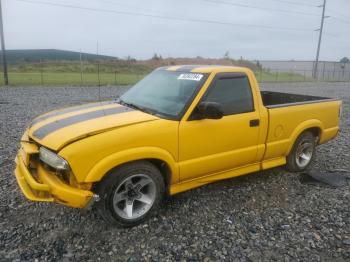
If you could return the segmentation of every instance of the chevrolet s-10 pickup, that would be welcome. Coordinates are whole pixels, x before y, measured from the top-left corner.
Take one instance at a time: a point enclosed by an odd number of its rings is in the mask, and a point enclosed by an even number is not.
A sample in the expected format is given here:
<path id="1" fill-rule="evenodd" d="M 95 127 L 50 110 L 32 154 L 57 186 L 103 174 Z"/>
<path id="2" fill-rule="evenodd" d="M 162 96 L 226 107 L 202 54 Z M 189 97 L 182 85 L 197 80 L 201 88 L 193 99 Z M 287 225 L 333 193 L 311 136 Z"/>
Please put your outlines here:
<path id="1" fill-rule="evenodd" d="M 315 147 L 337 137 L 341 112 L 341 100 L 328 98 L 275 92 L 260 91 L 257 81 L 252 71 L 246 68 L 225 66 L 186 66 L 164 67 L 155 70 L 114 101 L 108 101 L 85 104 L 53 111 L 35 118 L 24 133 L 16 160 L 15 176 L 24 196 L 33 201 L 57 202 L 71 207 L 84 208 L 94 205 L 99 212 L 107 221 L 123 226 L 131 226 L 141 223 L 157 210 L 164 195 L 171 195 L 213 182 L 283 165 L 290 171 L 299 172 L 308 168 L 315 155 Z"/>

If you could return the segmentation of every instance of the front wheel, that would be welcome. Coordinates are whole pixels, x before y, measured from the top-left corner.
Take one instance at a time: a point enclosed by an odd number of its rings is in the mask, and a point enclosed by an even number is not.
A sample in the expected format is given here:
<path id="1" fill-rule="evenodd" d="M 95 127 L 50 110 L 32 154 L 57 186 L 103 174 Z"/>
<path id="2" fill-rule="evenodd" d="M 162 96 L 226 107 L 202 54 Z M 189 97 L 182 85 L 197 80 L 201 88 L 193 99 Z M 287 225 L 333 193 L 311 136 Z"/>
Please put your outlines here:
<path id="1" fill-rule="evenodd" d="M 289 171 L 298 172 L 300 172 L 306 170 L 310 165 L 315 155 L 316 139 L 312 132 L 306 131 L 305 131 L 296 140 L 290 153 L 287 157 L 287 162 L 286 166 Z"/>
<path id="2" fill-rule="evenodd" d="M 139 161 L 122 166 L 111 173 L 97 186 L 96 190 L 101 199 L 97 204 L 97 208 L 102 217 L 109 222 L 125 227 L 135 226 L 147 219 L 150 215 L 156 211 L 164 194 L 164 182 L 160 171 L 152 164 L 146 161 Z"/>

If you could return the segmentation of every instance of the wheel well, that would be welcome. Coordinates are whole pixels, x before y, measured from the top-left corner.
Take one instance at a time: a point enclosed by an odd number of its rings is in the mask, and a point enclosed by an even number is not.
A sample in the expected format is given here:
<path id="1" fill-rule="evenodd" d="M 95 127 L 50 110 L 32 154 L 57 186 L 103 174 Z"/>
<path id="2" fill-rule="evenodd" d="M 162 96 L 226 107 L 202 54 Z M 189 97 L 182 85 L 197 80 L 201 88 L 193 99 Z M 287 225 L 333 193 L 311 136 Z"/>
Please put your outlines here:
<path id="1" fill-rule="evenodd" d="M 317 137 L 319 141 L 319 138 L 321 133 L 321 129 L 318 127 L 311 127 L 313 128 L 309 128 L 303 131 L 303 132 L 307 131 L 311 132 L 314 136 L 315 137 Z M 317 142 L 318 144 L 318 141 Z"/>
<path id="2" fill-rule="evenodd" d="M 165 161 L 158 159 L 143 159 L 150 162 L 156 166 L 159 170 L 163 176 L 166 190 L 166 192 L 168 195 L 170 191 L 171 175 L 171 171 L 168 165 Z"/>
<path id="3" fill-rule="evenodd" d="M 163 176 L 165 185 L 166 193 L 169 194 L 170 192 L 171 172 L 170 168 L 166 162 L 162 160 L 150 158 L 151 159 L 140 159 L 133 161 L 127 162 L 117 166 L 108 171 L 99 182 L 95 183 L 94 184 L 92 187 L 95 193 L 98 186 L 98 185 L 101 181 L 107 177 L 110 173 L 124 165 L 127 165 L 134 162 L 141 161 L 147 161 L 151 163 L 156 166 Z"/>
<path id="4" fill-rule="evenodd" d="M 291 146 L 288 150 L 287 155 L 289 155 L 295 146 L 295 144 L 298 139 L 301 135 L 302 134 L 306 132 L 311 132 L 316 139 L 316 147 L 319 143 L 321 132 L 321 128 L 317 127 L 310 127 L 312 128 L 308 128 L 301 131 L 298 135 L 293 142 Z"/>

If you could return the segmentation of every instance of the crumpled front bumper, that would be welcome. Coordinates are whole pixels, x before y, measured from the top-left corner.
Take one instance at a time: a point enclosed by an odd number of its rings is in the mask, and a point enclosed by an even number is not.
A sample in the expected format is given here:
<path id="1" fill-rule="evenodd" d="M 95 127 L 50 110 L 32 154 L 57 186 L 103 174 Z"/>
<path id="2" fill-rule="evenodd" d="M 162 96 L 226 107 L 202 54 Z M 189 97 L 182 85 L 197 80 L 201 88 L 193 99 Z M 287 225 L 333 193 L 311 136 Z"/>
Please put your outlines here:
<path id="1" fill-rule="evenodd" d="M 16 168 L 14 172 L 19 186 L 26 198 L 33 201 L 50 202 L 57 202 L 71 207 L 82 208 L 89 206 L 90 202 L 94 200 L 93 196 L 94 196 L 93 192 L 76 188 L 66 184 L 62 181 L 53 173 L 45 169 L 40 165 L 37 167 L 35 176 L 33 176 L 27 167 L 23 159 L 21 152 L 20 151 L 16 158 Z"/>

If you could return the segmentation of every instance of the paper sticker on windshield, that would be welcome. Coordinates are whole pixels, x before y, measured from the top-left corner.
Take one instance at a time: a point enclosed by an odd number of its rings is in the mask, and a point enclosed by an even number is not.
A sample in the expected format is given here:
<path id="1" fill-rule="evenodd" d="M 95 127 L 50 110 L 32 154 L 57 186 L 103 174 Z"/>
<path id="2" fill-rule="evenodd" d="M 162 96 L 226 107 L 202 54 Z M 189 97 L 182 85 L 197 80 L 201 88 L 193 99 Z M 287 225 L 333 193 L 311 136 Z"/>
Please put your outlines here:
<path id="1" fill-rule="evenodd" d="M 188 73 L 183 73 L 185 74 L 180 74 L 178 78 L 177 79 L 181 80 L 185 80 L 200 81 L 201 80 L 203 76 L 202 74 Z"/>

